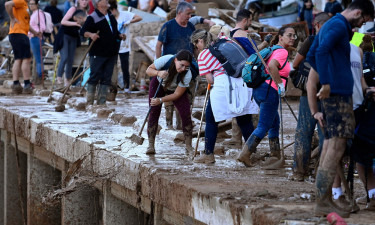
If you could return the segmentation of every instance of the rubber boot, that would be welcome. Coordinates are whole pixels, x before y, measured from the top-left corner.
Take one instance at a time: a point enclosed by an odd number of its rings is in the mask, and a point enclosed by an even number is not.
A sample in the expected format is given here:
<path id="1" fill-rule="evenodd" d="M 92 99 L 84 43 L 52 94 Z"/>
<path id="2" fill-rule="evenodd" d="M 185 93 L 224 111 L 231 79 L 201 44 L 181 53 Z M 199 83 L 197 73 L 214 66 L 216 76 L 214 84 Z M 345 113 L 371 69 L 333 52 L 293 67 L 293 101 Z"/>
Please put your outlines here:
<path id="1" fill-rule="evenodd" d="M 182 121 L 180 115 L 176 109 L 176 129 L 178 130 L 182 130 Z"/>
<path id="2" fill-rule="evenodd" d="M 173 111 L 174 107 L 173 104 L 167 103 L 165 105 L 166 124 L 168 129 L 173 129 Z"/>
<path id="3" fill-rule="evenodd" d="M 263 166 L 267 167 L 268 166 L 272 165 L 278 161 L 281 157 L 280 148 L 279 138 L 277 137 L 275 138 L 271 138 L 269 139 L 270 153 L 270 157 L 264 162 Z"/>
<path id="4" fill-rule="evenodd" d="M 96 85 L 94 85 L 88 84 L 87 87 L 87 94 L 86 92 L 87 103 L 85 104 L 89 105 L 93 105 L 94 104 L 95 96 L 96 89 Z"/>
<path id="5" fill-rule="evenodd" d="M 192 135 L 190 134 L 184 134 L 185 138 L 185 146 L 186 144 L 185 148 L 188 153 L 193 153 L 194 149 L 192 146 Z"/>
<path id="6" fill-rule="evenodd" d="M 98 94 L 97 105 L 105 105 L 106 103 L 107 96 L 109 85 L 100 85 L 99 87 Z"/>
<path id="7" fill-rule="evenodd" d="M 107 95 L 107 101 L 115 101 L 117 95 L 118 89 L 117 91 L 117 86 L 114 84 L 112 84 L 109 88 L 109 93 Z"/>
<path id="8" fill-rule="evenodd" d="M 147 154 L 149 155 L 154 154 L 156 153 L 155 148 L 155 138 L 153 138 L 149 137 L 148 141 L 149 139 L 148 147 L 146 153 Z"/>
<path id="9" fill-rule="evenodd" d="M 326 170 L 322 168 L 319 168 L 317 172 L 316 181 L 316 185 L 317 189 L 316 196 L 315 215 L 318 216 L 325 216 L 332 212 L 336 212 L 339 215 L 344 218 L 348 218 L 350 215 L 350 211 L 346 211 L 335 204 L 332 199 L 332 186 L 335 176 L 335 170 Z"/>
<path id="10" fill-rule="evenodd" d="M 223 142 L 223 145 L 229 145 L 239 147 L 243 146 L 242 145 L 242 133 L 240 127 L 239 127 L 235 118 L 233 118 L 232 121 L 232 138 L 230 140 Z"/>
<path id="11" fill-rule="evenodd" d="M 240 154 L 237 158 L 237 161 L 242 162 L 245 166 L 250 167 L 252 166 L 250 158 L 251 154 L 256 152 L 256 148 L 259 144 L 261 140 L 261 139 L 256 136 L 252 134 L 248 139 L 244 145 Z"/>
<path id="12" fill-rule="evenodd" d="M 150 127 L 148 127 L 147 131 L 149 143 L 146 153 L 147 154 L 154 154 L 156 153 L 155 148 L 155 139 L 157 131 L 158 125 L 157 123 Z"/>
<path id="13" fill-rule="evenodd" d="M 281 154 L 279 138 L 277 137 L 275 138 L 270 138 L 269 140 L 270 152 L 271 157 L 275 157 L 279 159 L 281 158 Z"/>

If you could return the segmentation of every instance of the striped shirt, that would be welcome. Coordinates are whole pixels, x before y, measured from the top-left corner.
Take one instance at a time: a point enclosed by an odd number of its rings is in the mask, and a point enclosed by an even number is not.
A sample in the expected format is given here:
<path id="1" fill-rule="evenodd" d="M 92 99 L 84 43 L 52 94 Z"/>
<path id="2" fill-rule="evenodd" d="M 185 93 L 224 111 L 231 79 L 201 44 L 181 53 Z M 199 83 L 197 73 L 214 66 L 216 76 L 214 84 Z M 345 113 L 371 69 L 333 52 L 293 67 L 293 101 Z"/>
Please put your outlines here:
<path id="1" fill-rule="evenodd" d="M 213 56 L 209 50 L 210 49 L 205 49 L 199 54 L 198 58 L 199 72 L 200 76 L 202 76 L 212 73 L 214 77 L 225 74 L 225 71 L 221 63 L 219 62 L 217 58 Z"/>

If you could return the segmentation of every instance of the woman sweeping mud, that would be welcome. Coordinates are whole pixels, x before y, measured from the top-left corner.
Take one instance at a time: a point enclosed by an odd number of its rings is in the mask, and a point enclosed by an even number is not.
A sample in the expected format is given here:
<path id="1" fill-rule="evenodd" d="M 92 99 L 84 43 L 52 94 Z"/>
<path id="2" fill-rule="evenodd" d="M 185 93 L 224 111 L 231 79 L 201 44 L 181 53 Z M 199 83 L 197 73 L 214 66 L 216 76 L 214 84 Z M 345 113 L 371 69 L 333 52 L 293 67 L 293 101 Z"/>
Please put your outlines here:
<path id="1" fill-rule="evenodd" d="M 156 77 L 151 80 L 149 91 L 149 103 L 151 107 L 148 124 L 148 129 L 147 129 L 149 144 L 146 154 L 155 154 L 155 138 L 157 130 L 159 117 L 161 112 L 161 106 L 163 102 L 172 102 L 180 114 L 182 120 L 183 132 L 185 137 L 186 151 L 192 151 L 192 124 L 190 110 L 190 105 L 187 93 L 186 91 L 192 78 L 192 74 L 189 68 L 193 58 L 192 54 L 186 50 L 181 50 L 175 55 L 165 55 L 155 60 L 146 70 L 146 74 L 151 77 Z M 153 98 L 160 83 L 162 81 L 162 88 L 160 88 L 155 98 Z"/>

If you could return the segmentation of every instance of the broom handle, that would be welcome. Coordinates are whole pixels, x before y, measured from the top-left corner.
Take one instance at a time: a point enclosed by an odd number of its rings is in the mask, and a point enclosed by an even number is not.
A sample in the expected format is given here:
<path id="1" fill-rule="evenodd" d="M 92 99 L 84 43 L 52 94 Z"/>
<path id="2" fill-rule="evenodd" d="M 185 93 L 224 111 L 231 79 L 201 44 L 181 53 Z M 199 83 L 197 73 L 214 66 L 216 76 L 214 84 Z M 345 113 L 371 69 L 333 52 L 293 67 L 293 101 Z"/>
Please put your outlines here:
<path id="1" fill-rule="evenodd" d="M 197 152 L 199 141 L 202 125 L 204 114 L 208 100 L 208 97 L 211 86 L 210 82 L 207 87 L 207 88 L 204 104 L 202 111 L 202 113 L 200 123 L 199 129 L 197 137 L 197 141 L 196 143 L 195 150 L 193 158 L 194 160 L 194 158 L 197 154 Z"/>
<path id="2" fill-rule="evenodd" d="M 142 133 L 144 128 L 149 116 L 152 106 L 150 106 L 145 119 L 142 126 L 138 136 L 141 136 Z M 155 93 L 153 97 L 154 98 L 156 98 L 156 96 L 163 82 L 163 78 L 160 82 L 159 80 L 159 84 Z M 154 78 L 152 79 L 156 79 L 158 78 Z"/>

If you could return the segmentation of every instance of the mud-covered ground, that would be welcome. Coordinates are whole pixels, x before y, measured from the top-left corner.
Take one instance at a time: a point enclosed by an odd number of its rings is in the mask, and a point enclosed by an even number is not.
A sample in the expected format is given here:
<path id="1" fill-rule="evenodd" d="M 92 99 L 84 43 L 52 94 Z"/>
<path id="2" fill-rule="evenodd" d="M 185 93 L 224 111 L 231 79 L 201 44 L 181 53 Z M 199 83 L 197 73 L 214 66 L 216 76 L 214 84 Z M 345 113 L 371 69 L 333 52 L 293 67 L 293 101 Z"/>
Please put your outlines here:
<path id="1" fill-rule="evenodd" d="M 241 149 L 222 145 L 222 141 L 230 139 L 231 130 L 220 134 L 217 146 L 224 146 L 224 152 L 220 155 L 215 155 L 216 163 L 211 165 L 196 164 L 192 162 L 192 154 L 185 151 L 183 142 L 173 141 L 180 131 L 173 129 L 166 129 L 164 108 L 159 121 L 162 128 L 156 139 L 156 156 L 149 156 L 145 154 L 147 146 L 147 136 L 146 128 L 142 134 L 145 140 L 142 146 L 132 143 L 129 138 L 133 134 L 137 134 L 143 122 L 148 109 L 147 96 L 134 94 L 129 95 L 119 94 L 115 102 L 109 102 L 107 107 L 113 111 L 108 117 L 99 118 L 92 110 L 82 111 L 77 111 L 72 104 L 66 104 L 67 109 L 61 113 L 55 112 L 56 101 L 59 95 L 55 94 L 55 101 L 47 104 L 47 96 L 11 96 L 10 90 L 0 87 L 0 107 L 18 108 L 25 114 L 29 110 L 31 114 L 42 110 L 43 120 L 49 121 L 48 114 L 55 120 L 62 120 L 73 124 L 66 131 L 79 135 L 85 134 L 85 137 L 95 140 L 103 140 L 97 143 L 102 148 L 152 168 L 156 173 L 160 173 L 172 181 L 204 194 L 217 197 L 222 201 L 228 201 L 238 209 L 242 207 L 260 208 L 254 211 L 253 219 L 258 220 L 258 224 L 267 224 L 267 218 L 273 217 L 285 220 L 302 220 L 325 224 L 326 220 L 321 220 L 313 215 L 313 208 L 315 196 L 314 176 L 306 177 L 304 182 L 292 181 L 288 179 L 292 172 L 291 168 L 293 160 L 294 148 L 293 144 L 285 149 L 286 161 L 285 167 L 279 170 L 262 170 L 262 161 L 269 152 L 268 141 L 267 137 L 262 141 L 258 148 L 257 158 L 260 158 L 255 167 L 248 168 L 239 163 L 234 159 Z M 296 122 L 287 105 L 283 102 L 283 109 L 284 147 L 294 141 Z M 351 224 L 375 224 L 375 213 L 363 210 L 365 206 L 360 204 L 361 211 L 352 215 L 346 221 Z M 138 120 L 133 125 L 120 126 L 114 115 L 133 116 Z M 355 180 L 354 197 L 357 198 L 365 195 L 364 189 L 357 176 Z M 193 112 L 202 110 L 204 96 L 198 96 Z M 298 101 L 294 99 L 288 99 L 294 112 L 298 115 Z M 94 122 L 89 131 L 84 129 L 78 121 Z M 199 150 L 204 149 L 204 139 L 200 138 Z M 78 102 L 84 102 L 84 97 L 71 97 Z M 195 125 L 194 130 L 198 130 L 199 120 L 193 119 Z M 28 105 L 28 109 L 24 111 L 20 108 L 24 105 Z M 31 104 L 35 104 L 35 111 L 30 110 Z M 197 140 L 195 137 L 192 142 L 194 147 Z M 103 132 L 95 132 L 100 129 Z"/>

